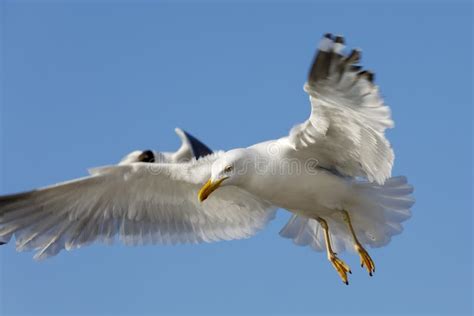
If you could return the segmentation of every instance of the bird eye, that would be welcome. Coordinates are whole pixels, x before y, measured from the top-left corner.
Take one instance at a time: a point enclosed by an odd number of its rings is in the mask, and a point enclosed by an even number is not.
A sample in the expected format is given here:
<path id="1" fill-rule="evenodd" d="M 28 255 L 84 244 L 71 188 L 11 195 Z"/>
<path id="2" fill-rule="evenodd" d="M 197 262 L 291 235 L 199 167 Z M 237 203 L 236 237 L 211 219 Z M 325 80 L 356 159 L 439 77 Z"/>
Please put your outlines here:
<path id="1" fill-rule="evenodd" d="M 232 171 L 233 170 L 233 166 L 231 165 L 227 166 L 226 166 L 224 170 L 225 173 L 228 173 Z"/>

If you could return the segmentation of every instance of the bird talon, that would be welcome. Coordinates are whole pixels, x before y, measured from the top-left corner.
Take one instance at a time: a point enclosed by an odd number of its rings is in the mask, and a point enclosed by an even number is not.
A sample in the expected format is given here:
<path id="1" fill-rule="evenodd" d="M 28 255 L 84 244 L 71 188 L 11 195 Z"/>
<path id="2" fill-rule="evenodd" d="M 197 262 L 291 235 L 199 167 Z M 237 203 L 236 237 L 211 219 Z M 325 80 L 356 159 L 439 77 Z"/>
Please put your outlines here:
<path id="1" fill-rule="evenodd" d="M 329 258 L 329 260 L 345 284 L 348 285 L 348 278 L 347 273 L 351 273 L 351 271 L 349 267 L 345 262 L 340 259 L 333 253 Z"/>
<path id="2" fill-rule="evenodd" d="M 372 276 L 375 271 L 375 265 L 372 259 L 366 250 L 360 244 L 356 244 L 355 248 L 356 250 L 359 254 L 361 262 L 361 267 L 365 266 L 370 276 Z"/>
<path id="3" fill-rule="evenodd" d="M 320 224 L 324 231 L 324 234 L 328 259 L 331 263 L 337 272 L 344 283 L 348 286 L 348 279 L 347 272 L 351 273 L 349 266 L 345 262 L 338 258 L 336 253 L 332 250 L 330 237 L 326 220 L 320 217 L 316 218 L 316 219 Z"/>

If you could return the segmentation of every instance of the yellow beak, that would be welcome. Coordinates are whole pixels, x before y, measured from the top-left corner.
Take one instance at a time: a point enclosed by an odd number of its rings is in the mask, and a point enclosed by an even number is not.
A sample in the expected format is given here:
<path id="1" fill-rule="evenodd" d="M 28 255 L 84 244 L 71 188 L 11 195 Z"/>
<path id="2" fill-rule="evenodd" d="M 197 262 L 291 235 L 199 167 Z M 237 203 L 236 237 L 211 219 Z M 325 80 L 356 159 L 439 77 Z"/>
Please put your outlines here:
<path id="1" fill-rule="evenodd" d="M 213 182 L 210 179 L 203 185 L 198 194 L 198 198 L 200 202 L 202 202 L 208 198 L 210 194 L 216 190 L 227 177 L 223 178 L 218 180 L 219 181 Z"/>

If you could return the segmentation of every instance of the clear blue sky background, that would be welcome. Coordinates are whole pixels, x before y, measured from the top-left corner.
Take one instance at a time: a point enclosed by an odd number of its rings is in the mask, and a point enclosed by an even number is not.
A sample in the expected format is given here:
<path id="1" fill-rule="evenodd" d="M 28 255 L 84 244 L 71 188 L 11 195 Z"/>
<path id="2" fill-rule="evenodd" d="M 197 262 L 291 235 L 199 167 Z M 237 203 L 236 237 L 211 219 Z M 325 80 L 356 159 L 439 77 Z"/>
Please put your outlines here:
<path id="1" fill-rule="evenodd" d="M 308 118 L 310 107 L 302 87 L 319 38 L 324 32 L 344 33 L 350 45 L 363 48 L 363 64 L 376 71 L 376 79 L 392 109 L 397 128 L 388 132 L 397 156 L 393 175 L 407 175 L 416 188 L 417 203 L 402 235 L 396 237 L 388 247 L 371 251 L 378 270 L 372 279 L 359 266 L 356 254 L 342 255 L 353 268 L 350 287 L 343 285 L 324 255 L 295 245 L 277 235 L 289 216 L 283 210 L 265 231 L 248 240 L 189 246 L 108 247 L 96 245 L 60 255 L 40 263 L 33 261 L 31 253 L 15 253 L 14 244 L 1 247 L 0 315 L 111 315 L 164 314 L 238 315 L 391 314 L 472 314 L 472 3 L 455 1 L 357 2 L 245 2 L 239 3 L 195 2 L 111 2 L 1 1 L 1 90 L 2 194 L 25 190 L 84 175 L 87 167 L 113 163 L 130 150 L 152 148 L 172 151 L 180 144 L 172 129 L 179 125 L 217 149 L 230 149 L 285 135 L 291 126 Z"/>

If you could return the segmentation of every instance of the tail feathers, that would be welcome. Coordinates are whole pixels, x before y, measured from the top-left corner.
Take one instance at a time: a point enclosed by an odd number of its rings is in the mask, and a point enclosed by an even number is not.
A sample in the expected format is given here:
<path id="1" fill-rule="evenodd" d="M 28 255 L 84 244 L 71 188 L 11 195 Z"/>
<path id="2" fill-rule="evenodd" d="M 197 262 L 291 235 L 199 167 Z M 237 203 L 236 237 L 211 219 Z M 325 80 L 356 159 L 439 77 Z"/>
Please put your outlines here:
<path id="1" fill-rule="evenodd" d="M 320 252 L 326 249 L 323 229 L 317 221 L 300 215 L 293 215 L 288 222 L 282 229 L 280 232 L 281 237 L 292 239 L 294 243 L 299 246 L 309 246 L 316 251 Z M 330 218 L 326 218 L 327 221 L 330 228 L 331 239 L 333 248 L 337 253 L 344 249 L 350 249 L 350 240 L 339 238 L 341 232 L 344 227 L 340 227 L 340 223 Z"/>
<path id="2" fill-rule="evenodd" d="M 294 244 L 301 246 L 309 246 L 314 250 L 319 252 L 327 250 L 326 249 L 324 237 L 324 232 L 321 226 L 316 220 L 299 215 L 293 215 L 288 222 L 282 229 L 279 234 L 285 238 L 292 239 Z M 343 251 L 352 249 L 352 241 L 348 233 L 347 228 L 342 220 L 338 220 L 333 218 L 325 218 L 328 224 L 329 228 L 332 246 L 333 250 L 338 253 Z"/>
<path id="3" fill-rule="evenodd" d="M 354 182 L 354 190 L 353 199 L 347 202 L 347 210 L 350 214 L 354 229 L 359 240 L 362 244 L 374 247 L 381 247 L 389 243 L 393 236 L 401 233 L 403 229 L 401 223 L 411 217 L 410 207 L 415 203 L 412 195 L 413 187 L 408 184 L 406 177 L 395 177 L 389 179 L 382 185 L 366 182 Z M 310 246 L 317 251 L 325 250 L 324 232 L 317 221 L 298 215 L 293 215 L 289 221 L 280 232 L 281 237 L 292 239 L 295 244 L 303 246 Z M 353 249 L 353 242 L 347 226 L 340 211 L 335 213 L 326 219 L 328 223 L 332 243 L 335 251 L 340 252 Z"/>

